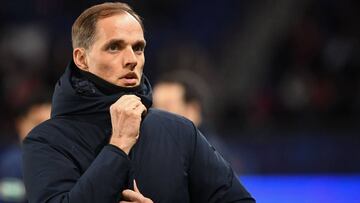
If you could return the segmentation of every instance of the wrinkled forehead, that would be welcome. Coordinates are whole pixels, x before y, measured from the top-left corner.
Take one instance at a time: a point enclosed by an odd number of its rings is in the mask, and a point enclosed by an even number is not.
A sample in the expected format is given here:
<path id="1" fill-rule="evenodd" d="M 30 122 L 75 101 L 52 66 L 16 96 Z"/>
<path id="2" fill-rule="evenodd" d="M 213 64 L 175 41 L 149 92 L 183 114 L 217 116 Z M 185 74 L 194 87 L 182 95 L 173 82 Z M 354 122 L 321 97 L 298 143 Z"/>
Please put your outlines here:
<path id="1" fill-rule="evenodd" d="M 112 38 L 117 38 L 121 39 L 125 41 L 133 41 L 144 40 L 143 28 L 136 18 L 124 11 L 124 12 L 119 13 L 103 18 L 99 19 L 96 25 L 95 37 L 95 41 L 100 40 L 100 41 L 114 39 Z"/>

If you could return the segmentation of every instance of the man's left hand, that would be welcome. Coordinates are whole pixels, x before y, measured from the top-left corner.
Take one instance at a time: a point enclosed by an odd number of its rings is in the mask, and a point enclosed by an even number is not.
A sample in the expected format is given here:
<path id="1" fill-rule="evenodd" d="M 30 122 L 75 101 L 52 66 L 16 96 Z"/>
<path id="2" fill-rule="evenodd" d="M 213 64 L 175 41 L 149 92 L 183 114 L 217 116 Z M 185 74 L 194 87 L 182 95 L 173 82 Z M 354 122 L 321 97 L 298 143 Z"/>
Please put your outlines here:
<path id="1" fill-rule="evenodd" d="M 152 203 L 154 202 L 150 199 L 143 196 L 139 190 L 136 184 L 136 182 L 134 179 L 134 190 L 127 189 L 122 192 L 123 197 L 129 201 L 121 201 L 118 203 Z"/>

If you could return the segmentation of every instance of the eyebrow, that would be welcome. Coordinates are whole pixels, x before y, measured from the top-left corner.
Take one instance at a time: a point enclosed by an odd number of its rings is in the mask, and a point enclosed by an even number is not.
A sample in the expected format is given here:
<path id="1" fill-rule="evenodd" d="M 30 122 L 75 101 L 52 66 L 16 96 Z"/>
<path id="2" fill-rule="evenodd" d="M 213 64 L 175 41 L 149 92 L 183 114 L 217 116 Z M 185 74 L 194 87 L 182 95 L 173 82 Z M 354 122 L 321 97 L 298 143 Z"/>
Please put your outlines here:
<path id="1" fill-rule="evenodd" d="M 112 44 L 118 44 L 122 46 L 126 44 L 124 40 L 120 39 L 112 39 L 107 42 L 105 43 L 106 44 L 102 47 L 106 49 L 108 47 Z M 135 41 L 132 45 L 133 46 L 139 46 L 139 45 L 143 47 L 147 46 L 146 45 L 146 41 L 144 40 L 139 40 Z"/>

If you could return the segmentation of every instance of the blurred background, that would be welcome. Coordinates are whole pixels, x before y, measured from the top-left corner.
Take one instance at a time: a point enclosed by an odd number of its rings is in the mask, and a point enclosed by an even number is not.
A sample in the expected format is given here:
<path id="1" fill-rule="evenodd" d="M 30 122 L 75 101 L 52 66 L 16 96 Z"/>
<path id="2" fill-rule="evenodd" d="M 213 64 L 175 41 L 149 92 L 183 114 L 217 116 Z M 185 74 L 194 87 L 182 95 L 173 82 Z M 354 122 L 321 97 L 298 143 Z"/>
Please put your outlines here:
<path id="1" fill-rule="evenodd" d="M 354 195 L 360 188 L 360 138 L 359 134 L 360 98 L 360 2 L 356 0 L 216 0 L 212 1 L 200 0 L 155 0 L 151 1 L 126 1 L 144 18 L 145 36 L 147 42 L 145 72 L 154 86 L 165 73 L 178 70 L 190 70 L 201 77 L 207 85 L 206 110 L 206 126 L 216 133 L 230 155 L 229 159 L 244 184 L 259 202 L 360 202 Z M 34 92 L 51 93 L 56 82 L 63 72 L 72 55 L 71 42 L 71 24 L 85 8 L 104 1 L 36 0 L 12 0 L 2 2 L 0 10 L 0 153 L 9 145 L 18 141 L 14 124 L 18 111 L 29 103 Z M 293 195 L 284 196 L 285 191 Z"/>

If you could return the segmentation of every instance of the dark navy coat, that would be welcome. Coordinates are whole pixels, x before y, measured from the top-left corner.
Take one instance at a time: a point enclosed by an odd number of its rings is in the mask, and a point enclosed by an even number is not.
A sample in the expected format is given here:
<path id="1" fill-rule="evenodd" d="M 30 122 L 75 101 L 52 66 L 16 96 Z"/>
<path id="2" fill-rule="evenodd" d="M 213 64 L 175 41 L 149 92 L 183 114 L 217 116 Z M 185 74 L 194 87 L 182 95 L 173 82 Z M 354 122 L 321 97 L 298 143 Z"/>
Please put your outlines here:
<path id="1" fill-rule="evenodd" d="M 131 180 L 135 179 L 142 194 L 157 203 L 216 202 L 255 202 L 250 195 L 239 182 L 230 166 L 189 120 L 166 112 L 151 108 L 151 86 L 144 75 L 141 85 L 137 88 L 127 89 L 117 87 L 115 92 L 108 93 L 95 81 L 83 75 L 80 71 L 72 62 L 56 85 L 53 100 L 52 115 L 50 120 L 46 121 L 33 129 L 23 143 L 23 157 L 25 186 L 30 203 L 118 203 L 121 198 L 121 193 L 124 189 L 133 188 Z M 149 109 L 142 121 L 140 128 L 140 137 L 128 155 L 118 148 L 109 144 L 112 129 L 110 118 L 109 107 L 124 94 L 136 94 Z"/>

